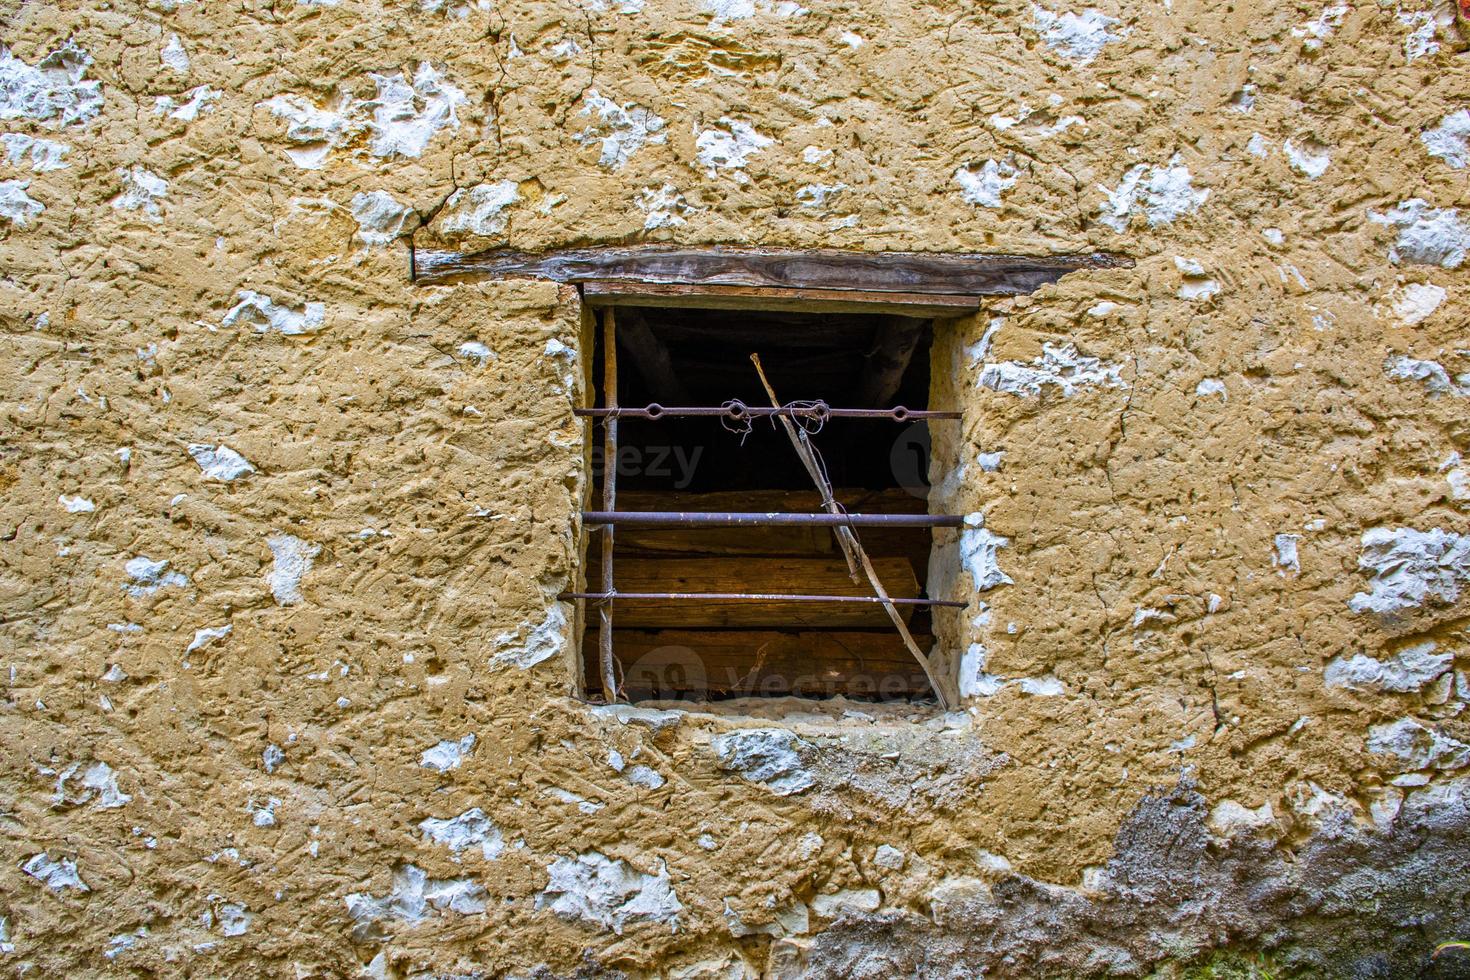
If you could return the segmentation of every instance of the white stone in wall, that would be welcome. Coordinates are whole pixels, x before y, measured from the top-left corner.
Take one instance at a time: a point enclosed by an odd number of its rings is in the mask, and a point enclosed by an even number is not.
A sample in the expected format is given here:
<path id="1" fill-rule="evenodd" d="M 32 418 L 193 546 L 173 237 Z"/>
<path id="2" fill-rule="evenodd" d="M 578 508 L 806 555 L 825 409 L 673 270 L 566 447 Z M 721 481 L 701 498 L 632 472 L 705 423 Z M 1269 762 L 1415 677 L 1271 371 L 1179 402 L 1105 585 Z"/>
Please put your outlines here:
<path id="1" fill-rule="evenodd" d="M 476 807 L 468 810 L 452 818 L 429 818 L 419 823 L 419 829 L 429 841 L 447 848 L 456 855 L 472 848 L 478 848 L 485 860 L 496 860 L 504 852 L 504 843 L 501 833 L 480 808 Z"/>
<path id="2" fill-rule="evenodd" d="M 597 925 L 621 935 L 625 924 L 631 921 L 649 921 L 665 923 L 676 929 L 682 906 L 673 888 L 666 869 L 661 863 L 656 875 L 642 873 L 621 860 L 609 857 L 597 851 L 590 851 L 571 857 L 560 857 L 548 867 L 549 882 L 537 897 L 536 907 L 549 909 L 559 917 Z"/>
<path id="3" fill-rule="evenodd" d="M 1254 110 L 1258 88 L 1255 84 L 1246 83 L 1232 96 L 1227 105 L 1230 110 L 1243 114 L 1249 114 Z"/>
<path id="4" fill-rule="evenodd" d="M 250 814 L 253 825 L 262 828 L 269 828 L 277 825 L 276 809 L 281 803 L 280 799 L 270 796 L 264 803 L 257 805 L 253 798 L 246 804 L 246 812 Z"/>
<path id="5" fill-rule="evenodd" d="M 553 599 L 549 602 L 545 619 L 534 627 L 524 623 L 520 630 L 504 632 L 495 638 L 496 652 L 492 658 L 492 664 L 507 665 L 526 669 L 560 654 L 565 647 L 568 620 L 566 604 Z"/>
<path id="6" fill-rule="evenodd" d="M 456 3 L 449 0 L 419 0 L 419 9 L 427 13 L 442 14 L 446 19 L 463 20 L 469 17 L 472 10 L 478 10 L 482 12 L 488 12 L 494 9 L 490 0 L 475 0 L 465 3 Z"/>
<path id="7" fill-rule="evenodd" d="M 312 567 L 314 558 L 320 553 L 322 546 L 305 541 L 288 533 L 277 533 L 269 536 L 266 541 L 273 555 L 272 566 L 265 578 L 278 605 L 287 606 L 302 603 L 301 581 Z"/>
<path id="8" fill-rule="evenodd" d="M 1274 547 L 1273 564 L 1281 570 L 1277 573 L 1283 576 L 1294 576 L 1300 573 L 1299 544 L 1302 535 L 1282 533 L 1274 536 Z"/>
<path id="9" fill-rule="evenodd" d="M 799 187 L 794 196 L 799 205 L 808 208 L 820 208 L 825 207 L 830 199 L 848 189 L 848 185 L 843 183 L 825 184 L 810 183 Z"/>
<path id="10" fill-rule="evenodd" d="M 0 218 L 4 218 L 17 228 L 26 229 L 45 210 L 45 206 L 39 201 L 29 196 L 27 192 L 30 182 L 19 180 L 0 181 Z"/>
<path id="11" fill-rule="evenodd" d="M 174 33 L 160 53 L 160 60 L 163 65 L 174 72 L 180 74 L 187 74 L 190 67 L 190 60 L 178 35 Z"/>
<path id="12" fill-rule="evenodd" d="M 477 185 L 456 191 L 447 201 L 444 210 L 445 214 L 441 226 L 444 233 L 466 232 L 480 236 L 495 236 L 505 231 L 508 220 L 507 209 L 521 199 L 516 181 L 504 180 L 494 183 Z"/>
<path id="13" fill-rule="evenodd" d="M 876 911 L 881 905 L 881 894 L 875 889 L 844 889 L 833 893 L 818 894 L 813 896 L 810 906 L 812 913 L 821 918 L 836 918 L 847 912 L 871 913 Z"/>
<path id="14" fill-rule="evenodd" d="M 395 156 L 418 158 L 435 135 L 445 128 L 458 129 L 460 124 L 455 110 L 467 101 L 464 92 L 450 84 L 428 62 L 421 62 L 411 81 L 406 72 L 395 75 L 368 74 L 378 88 L 374 98 L 365 103 L 364 108 L 372 113 L 367 124 L 371 132 L 369 152 L 376 156 L 387 158 Z"/>
<path id="15" fill-rule="evenodd" d="M 666 183 L 656 188 L 651 187 L 640 189 L 637 205 L 646 214 L 643 230 L 648 231 L 664 227 L 671 227 L 685 224 L 685 216 L 695 210 L 673 184 Z"/>
<path id="16" fill-rule="evenodd" d="M 1299 145 L 1288 139 L 1283 143 L 1283 151 L 1292 167 L 1313 180 L 1320 178 L 1327 170 L 1331 162 L 1329 148 L 1308 140 Z"/>
<path id="17" fill-rule="evenodd" d="M 1470 246 L 1470 228 L 1462 222 L 1458 210 L 1451 208 L 1435 208 L 1422 198 L 1413 198 L 1386 212 L 1367 211 L 1368 220 L 1398 229 L 1397 241 L 1388 254 L 1391 262 L 1442 266 L 1448 269 L 1458 268 L 1464 261 Z"/>
<path id="18" fill-rule="evenodd" d="M 228 636 L 232 631 L 232 624 L 227 624 L 217 627 L 204 628 L 196 630 L 193 638 L 185 650 L 186 654 L 193 652 Z"/>
<path id="19" fill-rule="evenodd" d="M 423 751 L 420 756 L 420 766 L 442 772 L 446 772 L 457 768 L 462 764 L 463 760 L 473 749 L 477 740 L 475 734 L 468 734 L 457 740 L 442 740 L 435 745 Z"/>
<path id="20" fill-rule="evenodd" d="M 720 170 L 730 171 L 737 182 L 746 182 L 748 178 L 742 171 L 747 165 L 750 156 L 763 152 L 767 148 L 775 144 L 775 140 L 760 134 L 750 124 L 741 121 L 725 117 L 719 120 L 719 128 L 706 129 L 698 133 L 696 140 L 696 164 L 706 169 L 707 176 L 715 177 Z"/>
<path id="21" fill-rule="evenodd" d="M 309 302 L 299 311 L 277 303 L 267 295 L 249 290 L 242 290 L 238 293 L 236 305 L 226 312 L 221 321 L 222 326 L 231 327 L 241 324 L 252 324 L 256 333 L 276 332 L 289 336 L 313 333 L 325 327 L 325 305 L 320 302 Z"/>
<path id="22" fill-rule="evenodd" d="M 162 219 L 162 204 L 167 194 L 167 184 L 165 180 L 142 166 L 126 169 L 118 169 L 117 173 L 122 185 L 121 193 L 112 199 L 111 205 L 118 210 L 141 211 L 151 220 L 158 221 Z"/>
<path id="23" fill-rule="evenodd" d="M 125 590 L 134 597 L 141 597 L 151 595 L 166 587 L 180 587 L 188 584 L 188 578 L 181 573 L 168 571 L 169 564 L 168 560 L 153 560 L 143 556 L 137 556 L 126 563 L 124 567 L 133 584 L 124 586 Z"/>
<path id="24" fill-rule="evenodd" d="M 1429 283 L 1400 283 L 1386 295 L 1387 305 L 1374 310 L 1380 314 L 1387 313 L 1407 325 L 1412 326 L 1421 323 L 1436 311 L 1447 296 L 1447 291 L 1442 287 Z"/>
<path id="25" fill-rule="evenodd" d="M 72 496 L 63 494 L 58 496 L 58 502 L 67 513 L 88 513 L 95 512 L 96 506 L 92 500 L 79 496 Z"/>
<path id="26" fill-rule="evenodd" d="M 1107 195 L 1107 202 L 1101 209 L 1099 221 L 1120 233 L 1126 229 L 1133 215 L 1143 214 L 1151 226 L 1167 224 L 1186 214 L 1196 211 L 1208 199 L 1209 189 L 1196 190 L 1192 185 L 1192 176 L 1177 153 L 1164 167 L 1140 163 L 1126 172 L 1115 190 L 1099 185 L 1100 190 Z"/>
<path id="27" fill-rule="evenodd" d="M 370 192 L 354 194 L 351 200 L 351 212 L 358 225 L 358 237 L 369 247 L 384 247 L 390 244 L 402 234 L 406 222 L 413 209 L 397 201 L 386 191 L 379 190 Z"/>
<path id="28" fill-rule="evenodd" d="M 666 782 L 665 778 L 655 770 L 645 765 L 634 765 L 626 770 L 623 774 L 623 778 L 632 785 L 643 789 L 654 790 L 662 787 Z"/>
<path id="29" fill-rule="evenodd" d="M 1470 110 L 1460 109 L 1443 117 L 1438 126 L 1421 133 L 1421 141 L 1430 155 L 1441 159 L 1452 169 L 1463 169 L 1470 164 Z"/>
<path id="30" fill-rule="evenodd" d="M 109 939 L 103 953 L 105 959 L 112 961 L 124 953 L 135 947 L 139 941 L 147 936 L 148 932 L 147 927 L 141 927 L 133 933 L 125 933 L 114 936 Z"/>
<path id="31" fill-rule="evenodd" d="M 1272 828 L 1275 824 L 1275 815 L 1269 800 L 1253 810 L 1233 800 L 1224 800 L 1211 810 L 1207 824 L 1212 833 L 1219 837 L 1228 838 L 1246 835 Z"/>
<path id="32" fill-rule="evenodd" d="M 1470 763 L 1470 746 L 1448 736 L 1412 718 L 1404 718 L 1394 722 L 1371 726 L 1367 741 L 1367 752 L 1396 760 L 1395 768 L 1401 771 L 1432 769 L 1440 770 L 1461 768 Z"/>
<path id="33" fill-rule="evenodd" d="M 1080 15 L 1069 11 L 1057 14 L 1037 6 L 1032 6 L 1034 25 L 1047 45 L 1069 60 L 1084 65 L 1095 59 L 1107 44 L 1120 40 L 1129 33 L 1126 29 L 1115 34 L 1109 31 L 1120 22 L 1095 8 L 1086 8 Z"/>
<path id="34" fill-rule="evenodd" d="M 360 102 L 343 93 L 330 106 L 320 106 L 297 94 L 280 95 L 259 104 L 287 122 L 286 138 L 292 145 L 285 150 L 296 164 L 305 169 L 319 169 L 332 149 L 344 143 L 352 135 L 365 129 L 370 133 L 366 152 L 378 158 L 419 157 L 439 131 L 460 128 L 457 109 L 468 101 L 464 93 L 449 82 L 428 62 L 421 62 L 411 78 L 405 70 L 395 74 L 368 73 L 377 90 L 373 98 Z"/>
<path id="35" fill-rule="evenodd" d="M 1406 647 L 1386 662 L 1360 653 L 1348 658 L 1340 656 L 1329 663 L 1323 673 L 1324 686 L 1378 692 L 1405 693 L 1418 691 L 1453 667 L 1454 656 L 1452 652 L 1436 653 L 1437 644 L 1430 640 Z"/>
<path id="36" fill-rule="evenodd" d="M 210 896 L 214 903 L 211 910 L 215 924 L 223 936 L 230 938 L 241 936 L 247 932 L 253 917 L 246 906 L 240 903 L 220 901 L 218 896 Z"/>
<path id="37" fill-rule="evenodd" d="M 831 167 L 835 155 L 833 150 L 819 147 L 814 145 L 809 145 L 802 150 L 802 161 L 808 164 L 823 168 Z"/>
<path id="38" fill-rule="evenodd" d="M 988 363 L 981 369 L 977 385 L 1020 397 L 1039 396 L 1046 386 L 1057 386 L 1064 397 L 1071 397 L 1079 391 L 1094 386 L 1126 388 L 1127 384 L 1121 378 L 1121 365 L 1078 353 L 1071 343 L 1058 344 L 1044 343 L 1041 357 L 1031 362 L 1012 361 Z"/>
<path id="39" fill-rule="evenodd" d="M 222 444 L 212 447 L 207 444 L 190 444 L 188 450 L 206 478 L 220 481 L 229 482 L 254 472 L 254 467 L 239 453 Z"/>
<path id="40" fill-rule="evenodd" d="M 976 592 L 983 592 L 1004 584 L 1013 584 L 1013 580 L 1000 569 L 998 562 L 998 550 L 1009 545 L 1009 539 L 994 533 L 984 527 L 984 514 L 972 513 L 965 516 L 965 526 L 959 535 L 960 564 L 971 576 Z"/>
<path id="41" fill-rule="evenodd" d="M 809 746 L 792 732 L 781 729 L 748 729 L 715 736 L 710 743 L 722 769 L 735 772 L 748 781 L 762 785 L 777 795 L 784 796 L 800 792 L 814 785 L 814 777 L 803 764 L 800 752 Z"/>
<path id="42" fill-rule="evenodd" d="M 1309 51 L 1320 50 L 1325 40 L 1330 37 L 1341 25 L 1350 8 L 1345 4 L 1333 4 L 1326 7 L 1318 17 L 1292 29 L 1292 36 L 1303 39 L 1303 48 Z"/>
<path id="43" fill-rule="evenodd" d="M 597 121 L 573 137 L 583 145 L 600 144 L 599 165 L 610 170 L 619 170 L 645 145 L 666 143 L 665 120 L 650 110 L 631 103 L 621 105 L 602 95 L 594 87 L 585 94 L 581 115 L 594 117 Z"/>
<path id="44" fill-rule="evenodd" d="M 968 167 L 960 167 L 954 172 L 953 179 L 960 186 L 962 198 L 973 205 L 996 209 L 1003 207 L 1002 195 L 1019 181 L 1019 171 L 1009 162 L 990 159 L 983 164 L 978 172 Z"/>
<path id="45" fill-rule="evenodd" d="M 1447 394 L 1456 397 L 1470 397 L 1470 375 L 1462 375 L 1455 379 L 1451 378 L 1448 372 L 1439 362 L 1414 358 L 1404 355 L 1392 356 L 1385 364 L 1384 370 L 1390 377 L 1401 380 L 1421 382 L 1432 398 Z"/>
<path id="46" fill-rule="evenodd" d="M 783 18 L 804 15 L 810 11 L 791 0 L 702 0 L 702 9 L 713 15 L 709 27 L 716 29 L 723 27 L 726 21 L 748 19 L 755 16 L 758 9 L 764 13 Z"/>
<path id="47" fill-rule="evenodd" d="M 1228 400 L 1228 392 L 1225 384 L 1222 380 L 1214 378 L 1207 378 L 1200 381 L 1195 390 L 1195 394 L 1200 397 L 1207 397 L 1219 394 L 1222 400 Z"/>
<path id="48" fill-rule="evenodd" d="M 104 103 L 100 81 L 84 79 L 92 58 L 69 40 L 65 45 L 49 54 L 33 67 L 14 57 L 8 48 L 0 45 L 0 119 L 27 119 L 64 125 L 83 124 L 94 118 L 102 111 Z"/>
<path id="49" fill-rule="evenodd" d="M 497 355 L 486 345 L 477 341 L 466 341 L 461 344 L 457 350 L 459 356 L 468 360 L 475 360 L 480 367 L 484 367 L 489 361 L 497 359 Z"/>
<path id="50" fill-rule="evenodd" d="M 876 849 L 873 860 L 875 865 L 886 870 L 898 870 L 902 868 L 906 860 L 905 851 L 888 844 L 882 844 Z"/>
<path id="51" fill-rule="evenodd" d="M 75 763 L 58 774 L 52 801 L 57 806 L 69 805 L 76 806 L 91 803 L 96 809 L 115 809 L 123 807 L 134 798 L 130 795 L 122 792 L 118 786 L 116 773 L 107 763 L 98 761 L 93 763 L 84 770 L 81 763 Z"/>
<path id="52" fill-rule="evenodd" d="M 360 924 L 354 934 L 363 935 L 363 929 L 381 920 L 389 920 L 411 927 L 420 924 L 431 914 L 431 910 L 467 915 L 483 912 L 487 906 L 484 888 L 467 878 L 449 879 L 432 879 L 421 869 L 410 863 L 395 870 L 391 891 L 380 898 L 367 893 L 352 893 L 343 898 L 349 915 Z"/>
<path id="53" fill-rule="evenodd" d="M 220 93 L 205 85 L 201 85 L 182 94 L 182 103 L 171 96 L 157 96 L 154 101 L 153 111 L 155 115 L 165 115 L 169 118 L 185 122 L 194 122 L 201 113 L 214 111 L 216 102 L 220 100 Z"/>
<path id="54" fill-rule="evenodd" d="M 1356 593 L 1347 603 L 1354 613 L 1372 613 L 1390 620 L 1409 610 L 1429 604 L 1450 604 L 1458 599 L 1461 585 L 1470 581 L 1470 536 L 1435 528 L 1428 531 L 1405 528 L 1376 527 L 1362 534 L 1359 567 L 1364 573 L 1371 573 L 1369 591 Z"/>
<path id="55" fill-rule="evenodd" d="M 352 118 L 353 102 L 348 96 L 341 96 L 333 107 L 320 107 L 299 95 L 281 95 L 260 104 L 274 115 L 287 122 L 286 139 L 294 145 L 287 147 L 286 153 L 295 164 L 304 169 L 318 169 L 323 166 L 327 154 L 354 132 L 362 128 L 362 123 Z"/>
<path id="56" fill-rule="evenodd" d="M 999 692 L 1006 684 L 1003 679 L 987 672 L 988 651 L 981 643 L 971 643 L 961 659 L 959 670 L 958 683 L 959 692 L 962 697 L 990 697 Z"/>
<path id="57" fill-rule="evenodd" d="M 58 892 L 68 888 L 82 892 L 91 891 L 80 877 L 76 863 L 69 859 L 52 860 L 48 853 L 43 852 L 32 857 L 22 865 L 22 870 L 50 890 Z"/>
<path id="58" fill-rule="evenodd" d="M 0 142 L 4 147 L 8 164 L 12 166 L 21 166 L 29 156 L 29 167 L 34 172 L 48 172 L 67 168 L 69 164 L 62 159 L 71 150 L 68 145 L 47 139 L 18 133 L 0 134 Z"/>
<path id="59" fill-rule="evenodd" d="M 1453 12 L 1443 13 L 1437 10 L 1400 13 L 1396 16 L 1400 23 L 1409 29 L 1406 35 L 1403 46 L 1406 63 L 1438 53 L 1440 46 L 1436 38 L 1439 27 L 1449 25 L 1453 20 Z"/>
<path id="60" fill-rule="evenodd" d="M 1176 256 L 1173 261 L 1182 278 L 1178 293 L 1179 298 L 1192 301 L 1209 299 L 1220 292 L 1220 285 L 1216 280 L 1208 276 L 1202 264 L 1194 259 Z"/>

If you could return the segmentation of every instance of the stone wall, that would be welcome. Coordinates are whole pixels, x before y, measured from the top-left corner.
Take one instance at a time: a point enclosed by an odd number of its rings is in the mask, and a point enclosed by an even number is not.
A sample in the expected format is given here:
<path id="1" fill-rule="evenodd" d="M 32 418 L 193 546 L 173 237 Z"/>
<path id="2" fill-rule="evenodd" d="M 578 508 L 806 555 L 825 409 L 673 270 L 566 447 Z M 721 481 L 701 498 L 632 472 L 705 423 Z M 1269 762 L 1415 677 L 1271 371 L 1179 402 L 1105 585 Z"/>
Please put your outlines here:
<path id="1" fill-rule="evenodd" d="M 174 0 L 38 3 L 0 5 L 1 675 L 0 970 L 19 976 L 437 977 L 934 977 L 1147 974 L 1229 950 L 1317 975 L 1414 975 L 1437 940 L 1469 938 L 1470 756 L 1470 529 L 1470 346 L 1462 271 L 1470 239 L 1470 83 L 1464 31 L 1448 5 L 1161 1 L 1073 9 L 1050 3 L 572 0 Z M 421 248 L 542 247 L 639 241 L 1036 253 L 1107 250 L 1135 258 L 1133 269 L 1082 273 L 939 331 L 936 398 L 966 413 L 944 436 L 935 505 L 974 516 L 938 549 L 937 578 L 970 606 L 942 625 L 962 711 L 783 702 L 705 710 L 592 706 L 576 698 L 572 611 L 553 597 L 576 579 L 588 322 L 574 290 L 527 282 L 425 288 L 409 283 L 409 241 Z"/>

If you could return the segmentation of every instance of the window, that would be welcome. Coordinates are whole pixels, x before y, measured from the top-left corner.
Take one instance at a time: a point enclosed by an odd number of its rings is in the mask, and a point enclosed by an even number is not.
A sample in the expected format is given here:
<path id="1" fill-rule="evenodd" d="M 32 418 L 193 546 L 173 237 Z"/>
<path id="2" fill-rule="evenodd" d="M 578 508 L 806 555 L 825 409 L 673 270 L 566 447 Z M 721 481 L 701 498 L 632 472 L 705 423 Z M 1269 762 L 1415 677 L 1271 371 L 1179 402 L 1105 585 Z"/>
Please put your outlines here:
<path id="1" fill-rule="evenodd" d="M 596 476 L 587 486 L 578 585 L 562 598 L 577 600 L 583 691 L 594 697 L 705 699 L 787 695 L 892 699 L 944 699 L 949 683 L 932 672 L 926 659 L 936 607 L 964 605 L 926 597 L 933 537 L 960 523 L 955 516 L 926 513 L 927 419 L 896 410 L 929 413 L 930 350 L 936 319 L 975 313 L 982 295 L 1025 295 L 1076 270 L 1132 267 L 1131 258 L 1103 253 L 1041 256 L 787 249 L 733 246 L 633 245 L 527 253 L 499 248 L 471 254 L 410 250 L 410 278 L 426 285 L 527 276 L 575 285 L 604 323 L 583 333 L 595 380 L 589 387 L 588 457 Z M 774 413 L 801 429 L 822 456 L 808 467 Z M 591 457 L 608 435 L 618 447 L 607 466 Z M 776 406 L 748 357 L 760 354 Z M 847 526 L 856 530 L 862 548 L 839 542 Z M 819 485 L 829 481 L 838 506 L 826 506 Z M 935 471 L 952 472 L 954 460 L 940 460 Z"/>
<path id="2" fill-rule="evenodd" d="M 933 644 L 930 600 L 925 591 L 933 527 L 947 519 L 929 516 L 927 491 L 931 318 L 893 313 L 643 306 L 630 302 L 602 308 L 592 362 L 594 385 L 588 432 L 594 474 L 588 508 L 582 650 L 585 691 L 603 698 L 602 615 L 609 615 L 613 674 L 622 698 L 710 700 L 791 695 L 879 700 L 933 700 L 931 682 L 891 617 L 899 615 L 916 648 L 926 656 Z M 610 467 L 604 450 L 609 402 L 616 405 L 616 464 Z M 837 508 L 828 508 L 809 461 L 829 486 Z M 614 383 L 609 383 L 607 336 L 615 336 Z M 861 550 L 851 561 L 841 537 L 855 534 Z M 879 601 L 867 569 L 877 576 L 892 604 Z M 828 520 L 863 522 L 854 527 L 823 525 Z M 616 512 L 610 536 L 601 522 Z M 610 479 L 614 505 L 603 506 Z"/>

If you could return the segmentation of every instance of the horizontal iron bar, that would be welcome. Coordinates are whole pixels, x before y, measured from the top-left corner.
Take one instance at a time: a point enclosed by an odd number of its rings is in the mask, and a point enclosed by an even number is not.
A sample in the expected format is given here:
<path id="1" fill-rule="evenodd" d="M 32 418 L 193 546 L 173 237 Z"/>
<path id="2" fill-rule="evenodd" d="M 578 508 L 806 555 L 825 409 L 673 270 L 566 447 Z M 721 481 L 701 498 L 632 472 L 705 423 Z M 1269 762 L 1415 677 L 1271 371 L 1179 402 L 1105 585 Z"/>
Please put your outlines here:
<path id="1" fill-rule="evenodd" d="M 582 513 L 584 524 L 599 525 L 693 527 L 699 526 L 744 527 L 801 525 L 805 526 L 888 527 L 961 527 L 964 519 L 957 515 L 901 514 L 742 512 L 593 511 Z"/>
<path id="2" fill-rule="evenodd" d="M 916 410 L 901 406 L 885 409 L 832 408 L 824 402 L 776 407 L 747 406 L 735 400 L 721 406 L 667 407 L 655 402 L 641 408 L 626 406 L 611 408 L 579 408 L 574 410 L 575 415 L 583 417 L 630 417 L 654 420 L 667 416 L 692 417 L 725 417 L 735 420 L 750 418 L 779 416 L 823 419 L 834 418 L 889 419 L 896 421 L 923 419 L 961 419 L 963 414 L 956 412 Z"/>
<path id="3" fill-rule="evenodd" d="M 620 599 L 631 600 L 705 600 L 728 601 L 775 601 L 837 603 L 873 603 L 882 604 L 936 606 L 962 608 L 966 606 L 966 602 L 915 598 L 891 598 L 885 599 L 875 596 L 812 595 L 802 594 L 732 593 L 700 593 L 564 592 L 557 597 L 561 600 L 582 599 L 600 601 Z"/>

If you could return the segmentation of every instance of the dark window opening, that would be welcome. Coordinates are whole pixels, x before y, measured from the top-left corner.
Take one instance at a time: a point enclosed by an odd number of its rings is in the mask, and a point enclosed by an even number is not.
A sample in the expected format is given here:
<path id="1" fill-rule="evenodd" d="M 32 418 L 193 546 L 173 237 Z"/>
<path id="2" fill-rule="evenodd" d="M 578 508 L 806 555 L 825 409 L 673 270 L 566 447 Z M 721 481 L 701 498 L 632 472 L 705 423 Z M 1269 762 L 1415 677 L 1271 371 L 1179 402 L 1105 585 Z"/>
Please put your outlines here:
<path id="1" fill-rule="evenodd" d="M 749 355 L 757 353 L 780 403 L 824 401 L 832 409 L 929 409 L 931 320 L 906 316 L 619 306 L 616 310 L 618 430 L 615 511 L 821 513 L 821 496 L 780 422 L 768 417 L 745 421 L 719 416 L 641 418 L 626 413 L 654 404 L 664 407 L 715 407 L 737 400 L 752 408 L 772 405 Z M 611 645 L 621 697 L 631 700 L 797 696 L 881 701 L 933 699 L 930 684 L 881 604 L 711 599 L 628 599 L 628 593 L 874 596 L 861 569 L 854 582 L 831 526 L 646 527 L 618 524 L 615 529 Z M 832 417 L 801 419 L 822 459 L 836 499 L 849 514 L 927 515 L 929 444 L 925 421 Z M 895 606 L 924 654 L 934 642 L 925 589 L 933 532 L 928 526 L 858 526 L 856 533 L 888 593 L 911 603 Z M 584 603 L 583 687 L 591 696 L 605 696 L 599 661 L 600 598 Z M 588 510 L 602 510 L 605 471 L 602 418 L 589 419 L 594 479 Z M 603 594 L 602 533 L 591 527 L 585 557 L 587 593 Z M 592 367 L 595 406 L 605 408 L 603 330 L 598 324 Z"/>

